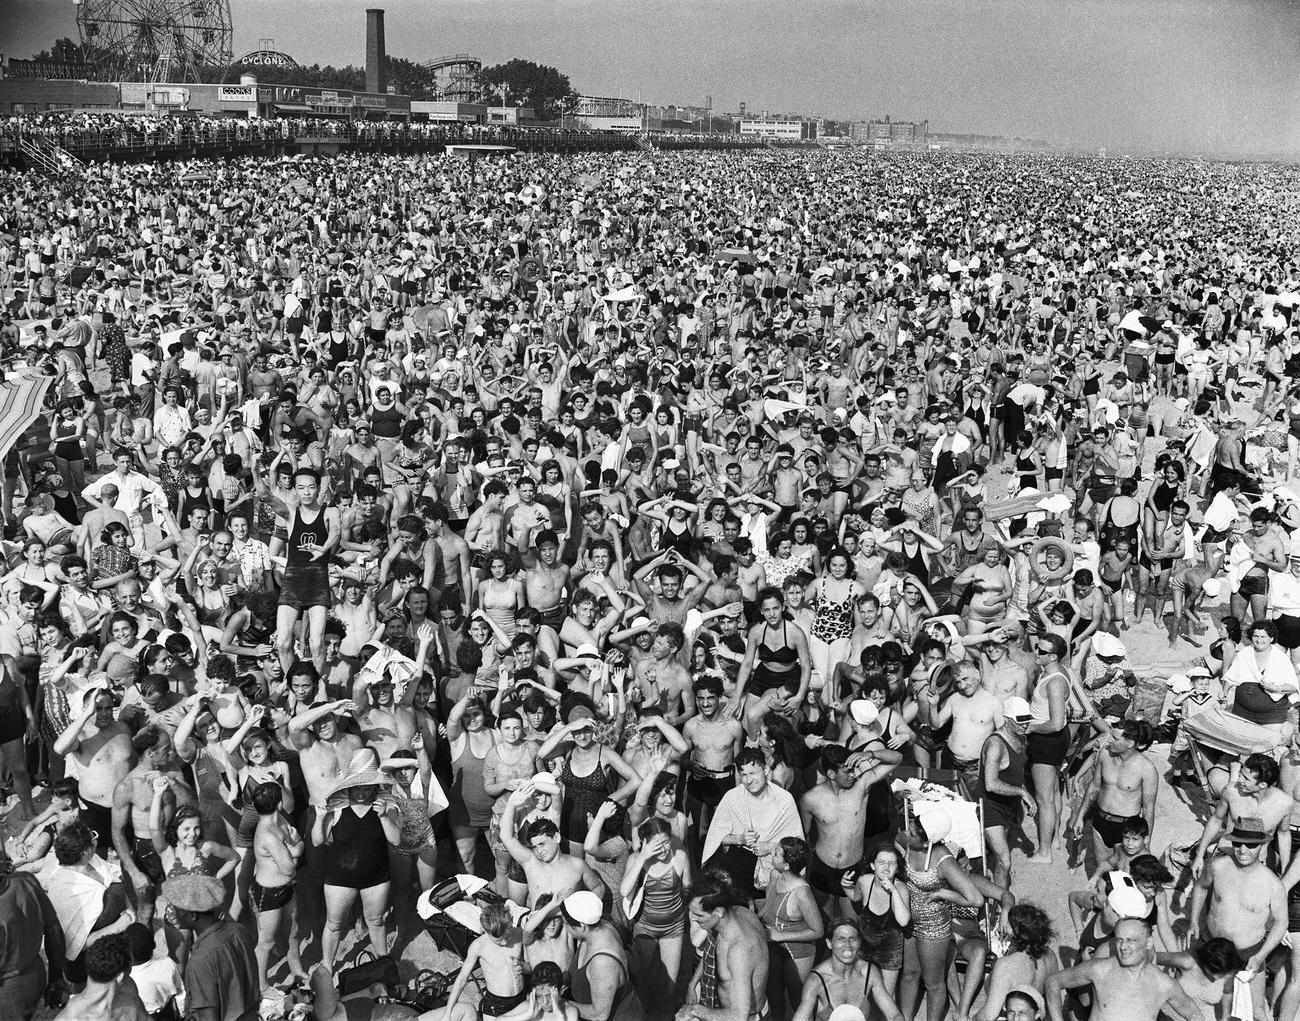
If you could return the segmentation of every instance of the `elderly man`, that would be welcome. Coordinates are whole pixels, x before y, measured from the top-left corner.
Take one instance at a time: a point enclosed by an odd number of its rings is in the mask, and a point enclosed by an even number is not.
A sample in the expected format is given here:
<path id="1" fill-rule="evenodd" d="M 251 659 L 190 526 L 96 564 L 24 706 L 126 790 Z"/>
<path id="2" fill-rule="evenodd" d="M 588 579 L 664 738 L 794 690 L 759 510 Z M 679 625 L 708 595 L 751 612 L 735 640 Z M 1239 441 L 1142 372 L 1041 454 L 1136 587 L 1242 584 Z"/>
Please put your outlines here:
<path id="1" fill-rule="evenodd" d="M 177 928 L 194 932 L 194 942 L 184 969 L 184 978 L 188 1016 L 196 1021 L 257 1021 L 260 998 L 254 935 L 250 929 L 223 917 L 226 890 L 220 880 L 204 875 L 180 875 L 167 880 L 162 887 L 162 895 L 175 911 Z"/>
<path id="2" fill-rule="evenodd" d="M 1162 1010 L 1181 1021 L 1192 1021 L 1202 1016 L 1199 1009 L 1174 978 L 1156 966 L 1151 951 L 1151 925 L 1143 919 L 1126 917 L 1117 923 L 1114 934 L 1115 957 L 1095 957 L 1084 963 L 1049 976 L 1046 983 L 1047 1016 L 1053 1021 L 1064 1021 L 1061 998 L 1064 991 L 1091 985 L 1093 990 L 1092 1021 L 1156 1021 Z"/>

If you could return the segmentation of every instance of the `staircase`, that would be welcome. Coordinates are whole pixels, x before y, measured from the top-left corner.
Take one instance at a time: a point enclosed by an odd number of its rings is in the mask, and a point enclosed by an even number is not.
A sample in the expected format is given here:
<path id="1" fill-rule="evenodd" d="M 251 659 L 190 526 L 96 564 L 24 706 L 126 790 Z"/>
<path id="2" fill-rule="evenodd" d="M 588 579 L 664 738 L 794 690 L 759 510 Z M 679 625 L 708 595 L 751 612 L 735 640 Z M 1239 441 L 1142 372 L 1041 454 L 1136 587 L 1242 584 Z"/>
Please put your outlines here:
<path id="1" fill-rule="evenodd" d="M 18 142 L 18 147 L 29 167 L 39 170 L 52 177 L 60 177 L 82 166 L 81 161 L 64 149 L 47 140 L 37 137 L 21 137 Z"/>

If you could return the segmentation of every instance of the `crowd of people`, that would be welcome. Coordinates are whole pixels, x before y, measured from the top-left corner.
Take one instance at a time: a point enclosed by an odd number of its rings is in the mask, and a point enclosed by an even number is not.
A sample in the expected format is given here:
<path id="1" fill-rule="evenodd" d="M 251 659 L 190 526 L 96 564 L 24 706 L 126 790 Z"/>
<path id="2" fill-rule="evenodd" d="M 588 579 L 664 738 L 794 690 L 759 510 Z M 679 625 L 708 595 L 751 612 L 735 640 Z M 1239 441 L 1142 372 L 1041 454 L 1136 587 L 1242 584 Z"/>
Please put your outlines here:
<path id="1" fill-rule="evenodd" d="M 1300 693 L 1300 510 L 1290 489 L 1299 447 L 1295 170 L 1281 166 L 937 153 L 635 153 L 467 161 L 437 154 L 87 166 L 62 182 L 0 171 L 0 357 L 10 380 L 46 377 L 46 408 L 4 458 L 0 751 L 8 794 L 0 882 L 0 1016 L 370 1018 L 739 1021 L 1154 1019 L 1296 1018 L 1300 995 L 1297 716 Z M 1187 848 L 1156 826 L 1175 785 L 1202 810 L 1203 836 Z M 1250 754 L 1206 751 L 1187 728 L 1210 716 L 1257 739 Z M 444 980 L 412 968 L 435 929 L 461 962 Z M 475 911 L 465 941 L 447 940 L 449 876 Z M 1169 772 L 1150 749 L 1172 742 Z"/>

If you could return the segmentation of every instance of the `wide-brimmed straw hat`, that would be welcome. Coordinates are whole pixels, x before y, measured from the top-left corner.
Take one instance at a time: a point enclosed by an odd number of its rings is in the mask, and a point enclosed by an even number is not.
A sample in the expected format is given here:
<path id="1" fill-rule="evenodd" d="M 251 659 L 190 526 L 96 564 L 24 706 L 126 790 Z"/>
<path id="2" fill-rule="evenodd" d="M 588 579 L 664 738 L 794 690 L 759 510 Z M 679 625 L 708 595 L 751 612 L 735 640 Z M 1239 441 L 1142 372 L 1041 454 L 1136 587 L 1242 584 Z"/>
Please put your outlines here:
<path id="1" fill-rule="evenodd" d="M 354 754 L 347 772 L 330 790 L 326 800 L 332 800 L 354 788 L 370 786 L 389 787 L 393 779 L 381 770 L 377 754 L 371 749 L 362 749 Z"/>

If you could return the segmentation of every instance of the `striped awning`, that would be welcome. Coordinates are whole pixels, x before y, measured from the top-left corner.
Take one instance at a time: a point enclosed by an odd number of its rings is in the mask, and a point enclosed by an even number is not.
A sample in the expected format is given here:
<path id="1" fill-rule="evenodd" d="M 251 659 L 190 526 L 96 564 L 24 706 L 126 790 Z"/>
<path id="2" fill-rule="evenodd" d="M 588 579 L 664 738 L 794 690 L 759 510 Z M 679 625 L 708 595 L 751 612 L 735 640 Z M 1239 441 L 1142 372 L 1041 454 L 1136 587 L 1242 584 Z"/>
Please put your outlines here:
<path id="1" fill-rule="evenodd" d="M 56 377 L 34 374 L 14 377 L 0 382 L 0 456 L 6 454 L 27 428 L 41 416 L 46 395 Z"/>

